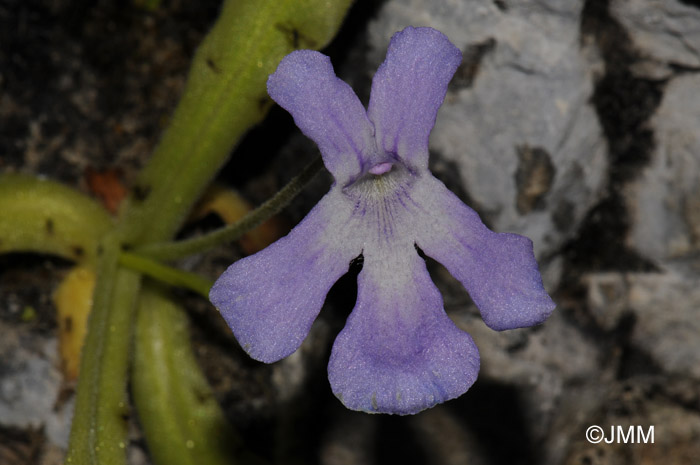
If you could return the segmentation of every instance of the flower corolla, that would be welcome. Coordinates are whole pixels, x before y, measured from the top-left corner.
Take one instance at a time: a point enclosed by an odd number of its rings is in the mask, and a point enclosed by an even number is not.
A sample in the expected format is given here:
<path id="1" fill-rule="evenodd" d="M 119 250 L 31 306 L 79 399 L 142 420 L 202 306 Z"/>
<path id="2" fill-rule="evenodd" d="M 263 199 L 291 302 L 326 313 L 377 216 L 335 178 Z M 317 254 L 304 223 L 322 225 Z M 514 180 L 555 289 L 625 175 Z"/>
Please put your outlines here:
<path id="1" fill-rule="evenodd" d="M 347 84 L 335 76 L 329 57 L 306 49 L 287 54 L 267 83 L 269 95 L 292 115 L 297 126 L 318 145 L 325 165 L 336 180 L 328 193 L 289 234 L 258 253 L 233 263 L 214 284 L 210 296 L 243 348 L 252 358 L 269 363 L 282 359 L 298 349 L 320 311 L 329 290 L 359 254 L 363 256 L 355 307 L 334 343 L 328 367 L 329 380 L 334 393 L 349 409 L 409 415 L 463 394 L 475 381 L 479 370 L 479 353 L 471 337 L 457 327 L 445 313 L 441 296 L 416 248 L 440 263 L 464 285 L 489 328 L 503 330 L 540 324 L 550 315 L 555 305 L 544 289 L 530 240 L 520 235 L 491 232 L 478 216 L 431 174 L 428 168 L 428 139 L 451 79 L 461 61 L 461 52 L 443 34 L 431 28 L 408 28 L 393 35 L 385 60 L 374 77 L 367 111 Z"/>

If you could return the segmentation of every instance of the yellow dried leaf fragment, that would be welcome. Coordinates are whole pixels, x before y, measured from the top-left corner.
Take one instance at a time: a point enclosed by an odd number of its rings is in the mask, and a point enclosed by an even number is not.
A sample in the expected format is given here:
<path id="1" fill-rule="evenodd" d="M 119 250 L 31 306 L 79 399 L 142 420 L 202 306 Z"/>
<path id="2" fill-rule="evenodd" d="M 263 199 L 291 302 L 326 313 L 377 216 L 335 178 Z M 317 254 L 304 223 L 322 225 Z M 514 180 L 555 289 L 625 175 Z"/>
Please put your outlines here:
<path id="1" fill-rule="evenodd" d="M 207 192 L 194 212 L 193 216 L 200 219 L 210 213 L 215 213 L 227 224 L 231 224 L 240 220 L 253 209 L 252 205 L 248 202 L 235 190 L 218 185 L 214 185 Z M 285 228 L 284 222 L 275 216 L 256 227 L 241 237 L 240 242 L 242 248 L 248 254 L 252 254 L 263 249 L 288 232 L 289 228 Z"/>
<path id="2" fill-rule="evenodd" d="M 95 284 L 95 272 L 91 267 L 80 265 L 73 268 L 64 279 L 53 294 L 53 301 L 57 311 L 57 315 L 59 331 L 59 348 L 61 359 L 61 368 L 65 378 L 69 381 L 78 378 L 81 351 L 86 331 L 88 317 L 92 306 L 93 292 Z"/>

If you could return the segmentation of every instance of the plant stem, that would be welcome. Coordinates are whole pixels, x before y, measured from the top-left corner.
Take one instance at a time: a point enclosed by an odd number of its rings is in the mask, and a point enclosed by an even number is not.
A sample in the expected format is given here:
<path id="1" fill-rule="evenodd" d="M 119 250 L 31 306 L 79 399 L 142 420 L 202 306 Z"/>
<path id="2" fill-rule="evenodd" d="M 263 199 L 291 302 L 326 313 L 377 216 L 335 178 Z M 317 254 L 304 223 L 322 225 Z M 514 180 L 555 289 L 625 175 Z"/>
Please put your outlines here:
<path id="1" fill-rule="evenodd" d="M 208 295 L 213 282 L 194 273 L 188 272 L 175 268 L 164 265 L 149 258 L 132 253 L 126 252 L 122 252 L 119 257 L 119 264 L 130 269 L 169 285 L 183 287 L 193 291 L 208 299 Z"/>
<path id="2" fill-rule="evenodd" d="M 277 193 L 256 209 L 243 217 L 240 221 L 201 236 L 183 241 L 154 243 L 137 248 L 134 252 L 140 255 L 163 261 L 170 261 L 209 250 L 219 245 L 229 243 L 236 240 L 249 231 L 279 212 L 293 200 L 296 196 L 323 168 L 322 159 L 318 157 L 304 168 L 302 172 L 288 183 Z"/>
<path id="3" fill-rule="evenodd" d="M 128 200 L 123 216 L 127 243 L 133 247 L 149 243 L 170 240 L 185 219 L 191 208 L 229 155 L 232 148 L 247 130 L 262 119 L 272 103 L 266 89 L 267 79 L 285 55 L 297 48 L 320 48 L 326 45 L 337 30 L 352 0 L 269 0 L 237 1 L 229 0 L 224 3 L 218 20 L 199 48 L 194 58 L 186 89 L 171 121 L 152 157 L 138 178 L 135 190 Z"/>
<path id="4" fill-rule="evenodd" d="M 94 301 L 81 361 L 79 387 L 66 463 L 81 464 L 120 465 L 125 463 L 126 434 L 129 411 L 125 383 L 129 364 L 134 312 L 140 285 L 139 274 L 118 267 L 119 244 L 112 235 L 102 242 L 102 253 L 98 262 L 98 277 L 94 294 Z"/>

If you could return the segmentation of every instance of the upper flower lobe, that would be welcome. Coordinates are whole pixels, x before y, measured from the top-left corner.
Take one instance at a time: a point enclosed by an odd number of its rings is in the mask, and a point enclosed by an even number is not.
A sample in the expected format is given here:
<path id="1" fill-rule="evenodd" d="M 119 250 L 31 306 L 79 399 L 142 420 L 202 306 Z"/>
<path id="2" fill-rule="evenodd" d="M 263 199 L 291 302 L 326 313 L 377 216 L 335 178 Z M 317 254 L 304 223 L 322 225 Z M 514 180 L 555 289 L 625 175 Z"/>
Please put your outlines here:
<path id="1" fill-rule="evenodd" d="M 462 394 L 474 383 L 479 369 L 478 350 L 468 334 L 458 329 L 445 314 L 441 297 L 415 247 L 443 264 L 467 288 L 488 326 L 500 330 L 542 323 L 555 306 L 544 290 L 530 241 L 520 235 L 495 233 L 486 228 L 477 215 L 428 172 L 428 139 L 451 78 L 462 58 L 459 50 L 442 34 L 430 28 L 407 28 L 392 37 L 386 59 L 375 75 L 367 112 L 348 85 L 335 76 L 329 58 L 315 51 L 301 50 L 286 56 L 268 82 L 268 91 L 273 99 L 292 114 L 298 127 L 320 147 L 324 162 L 336 181 L 327 195 L 290 234 L 259 253 L 236 262 L 217 280 L 210 295 L 244 349 L 254 358 L 269 363 L 289 355 L 299 347 L 320 310 L 328 290 L 347 269 L 351 260 L 362 253 L 365 262 L 358 278 L 357 304 L 333 347 L 329 365 L 329 377 L 333 391 L 348 408 L 370 412 L 411 414 Z"/>

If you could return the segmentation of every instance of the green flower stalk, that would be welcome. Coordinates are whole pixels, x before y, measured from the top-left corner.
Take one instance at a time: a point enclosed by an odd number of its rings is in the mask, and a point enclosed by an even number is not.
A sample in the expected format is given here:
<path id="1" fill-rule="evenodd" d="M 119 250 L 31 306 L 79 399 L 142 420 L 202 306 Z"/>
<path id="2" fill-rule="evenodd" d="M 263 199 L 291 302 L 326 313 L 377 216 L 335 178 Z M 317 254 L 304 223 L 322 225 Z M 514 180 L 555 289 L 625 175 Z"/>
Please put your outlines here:
<path id="1" fill-rule="evenodd" d="M 181 225 L 191 208 L 228 156 L 231 150 L 246 131 L 264 117 L 272 103 L 266 92 L 266 81 L 283 57 L 296 48 L 322 48 L 328 43 L 338 29 L 351 1 L 347 0 L 224 1 L 220 17 L 195 55 L 185 91 L 170 124 L 147 166 L 141 174 L 123 215 L 127 242 L 134 245 L 169 240 Z"/>

